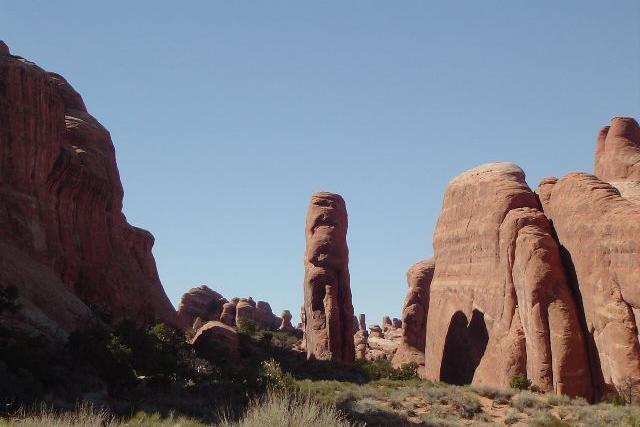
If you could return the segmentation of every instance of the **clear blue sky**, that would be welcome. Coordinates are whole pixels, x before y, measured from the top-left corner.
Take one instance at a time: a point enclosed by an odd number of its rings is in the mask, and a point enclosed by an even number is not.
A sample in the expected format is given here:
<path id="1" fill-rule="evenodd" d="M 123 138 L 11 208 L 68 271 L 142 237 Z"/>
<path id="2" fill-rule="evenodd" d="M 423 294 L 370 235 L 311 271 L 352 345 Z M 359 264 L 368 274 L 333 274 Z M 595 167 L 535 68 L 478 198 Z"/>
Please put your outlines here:
<path id="1" fill-rule="evenodd" d="M 464 170 L 488 161 L 515 161 L 526 171 L 529 184 L 535 188 L 540 178 L 576 170 L 591 171 L 596 131 L 614 115 L 640 116 L 640 1 L 503 1 L 354 1 L 172 2 L 0 1 L 0 37 L 15 52 L 65 76 L 83 96 L 89 109 L 112 133 L 125 192 L 125 211 L 130 223 L 149 229 L 156 237 L 154 252 L 162 281 L 174 304 L 187 288 L 203 282 L 227 296 L 247 296 L 270 301 L 275 312 L 287 307 L 297 316 L 302 299 L 304 224 L 310 193 L 321 190 L 342 193 L 348 206 L 351 283 L 356 313 L 366 312 L 370 323 L 387 314 L 398 317 L 406 290 L 405 271 L 410 264 L 432 254 L 431 238 L 447 181 Z"/>

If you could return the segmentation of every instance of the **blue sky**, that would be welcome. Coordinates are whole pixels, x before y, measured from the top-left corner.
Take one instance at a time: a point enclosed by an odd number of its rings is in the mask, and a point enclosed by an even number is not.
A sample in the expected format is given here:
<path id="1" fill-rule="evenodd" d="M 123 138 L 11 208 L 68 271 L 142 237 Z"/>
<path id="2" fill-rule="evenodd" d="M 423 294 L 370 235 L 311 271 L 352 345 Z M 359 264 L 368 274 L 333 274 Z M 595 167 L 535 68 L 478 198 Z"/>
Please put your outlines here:
<path id="1" fill-rule="evenodd" d="M 83 96 L 90 111 L 111 131 L 125 193 L 125 213 L 132 224 L 149 229 L 156 237 L 154 252 L 163 284 L 174 304 L 187 288 L 203 282 L 227 296 L 251 296 L 269 301 L 276 312 L 288 307 L 297 316 L 302 299 L 304 224 L 310 194 L 322 190 L 343 194 L 349 213 L 350 268 L 355 311 L 367 313 L 369 323 L 378 322 L 383 314 L 399 316 L 406 289 L 405 272 L 409 265 L 432 254 L 431 238 L 447 182 L 462 171 L 488 161 L 514 161 L 522 167 L 532 188 L 545 176 L 592 170 L 594 143 L 598 129 L 614 115 L 640 116 L 640 3 L 636 1 L 441 1 L 385 1 L 154 2 L 0 1 L 0 37 L 16 53 L 66 77 Z"/>

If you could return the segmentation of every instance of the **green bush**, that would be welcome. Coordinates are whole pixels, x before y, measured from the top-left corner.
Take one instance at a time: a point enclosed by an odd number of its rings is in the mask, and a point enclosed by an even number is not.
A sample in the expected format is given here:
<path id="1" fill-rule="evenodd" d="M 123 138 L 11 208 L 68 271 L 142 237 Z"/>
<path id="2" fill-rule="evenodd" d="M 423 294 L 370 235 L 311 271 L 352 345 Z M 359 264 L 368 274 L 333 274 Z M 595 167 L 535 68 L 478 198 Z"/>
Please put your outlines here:
<path id="1" fill-rule="evenodd" d="M 244 335 L 251 337 L 256 334 L 257 328 L 256 324 L 253 320 L 245 318 L 239 318 L 236 323 L 236 328 L 238 333 Z"/>
<path id="2" fill-rule="evenodd" d="M 531 381 L 523 374 L 516 374 L 511 378 L 510 387 L 514 389 L 522 390 L 526 390 L 530 388 L 531 386 Z"/>
<path id="3" fill-rule="evenodd" d="M 297 391 L 298 388 L 294 378 L 290 373 L 285 373 L 278 362 L 272 358 L 261 363 L 259 371 L 259 381 L 261 385 L 267 389 L 291 393 Z"/>
<path id="4" fill-rule="evenodd" d="M 122 342 L 119 337 L 113 334 L 105 328 L 100 326 L 94 326 L 87 329 L 73 332 L 68 339 L 67 348 L 74 364 L 82 365 L 87 364 L 91 365 L 108 384 L 113 389 L 118 389 L 135 384 L 132 362 L 132 349 Z"/>
<path id="5" fill-rule="evenodd" d="M 386 359 L 379 359 L 374 361 L 362 360 L 358 360 L 356 363 L 366 372 L 368 379 L 373 381 L 382 379 L 401 380 L 410 380 L 418 377 L 417 372 L 418 366 L 414 361 L 403 365 L 399 368 L 393 368 L 390 361 Z"/>

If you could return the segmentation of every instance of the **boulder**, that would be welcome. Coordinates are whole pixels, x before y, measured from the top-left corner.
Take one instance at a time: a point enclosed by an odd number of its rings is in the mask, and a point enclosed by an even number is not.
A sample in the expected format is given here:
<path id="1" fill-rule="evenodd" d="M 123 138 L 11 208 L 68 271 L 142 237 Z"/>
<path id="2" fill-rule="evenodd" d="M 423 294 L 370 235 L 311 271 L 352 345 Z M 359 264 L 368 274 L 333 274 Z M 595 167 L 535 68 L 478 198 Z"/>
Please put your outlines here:
<path id="1" fill-rule="evenodd" d="M 398 347 L 398 342 L 393 340 L 375 336 L 369 336 L 368 340 L 368 344 L 367 359 L 372 360 L 383 359 L 392 360 L 396 351 Z"/>
<path id="2" fill-rule="evenodd" d="M 410 362 L 416 362 L 423 370 L 424 364 L 427 312 L 429 303 L 428 299 L 431 281 L 435 270 L 435 261 L 431 258 L 413 264 L 407 272 L 408 291 L 404 302 L 402 314 L 402 337 L 393 361 L 394 368 Z"/>
<path id="3" fill-rule="evenodd" d="M 108 131 L 86 111 L 82 99 L 65 80 L 19 57 L 8 55 L 8 48 L 3 43 L 0 47 L 0 145 L 0 255 L 3 265 L 2 279 L 19 287 L 25 309 L 21 313 L 25 324 L 41 331 L 59 330 L 64 334 L 87 321 L 86 315 L 93 310 L 112 323 L 129 318 L 145 325 L 160 321 L 176 326 L 180 324 L 176 312 L 162 288 L 151 251 L 154 240 L 150 232 L 129 225 L 122 211 L 123 190 L 115 159 L 115 150 Z"/>
<path id="4" fill-rule="evenodd" d="M 306 221 L 306 250 L 304 260 L 305 269 L 304 284 L 304 312 L 303 321 L 305 328 L 305 346 L 308 358 L 348 362 L 355 361 L 355 350 L 353 338 L 353 309 L 351 297 L 346 236 L 348 223 L 345 203 L 340 195 L 323 192 L 312 195 Z"/>
<path id="5" fill-rule="evenodd" d="M 443 205 L 434 235 L 434 255 L 436 267 L 430 289 L 427 323 L 424 377 L 456 384 L 482 384 L 507 388 L 513 375 L 524 374 L 541 390 L 576 396 L 588 396 L 590 392 L 589 367 L 577 308 L 569 287 L 557 244 L 548 220 L 539 209 L 538 199 L 526 184 L 524 172 L 512 163 L 490 163 L 467 171 L 450 182 L 445 193 Z"/>
<path id="6" fill-rule="evenodd" d="M 375 324 L 369 327 L 370 331 L 369 336 L 372 337 L 383 338 L 383 331 L 381 327 L 379 325 Z"/>
<path id="7" fill-rule="evenodd" d="M 614 391 L 623 389 L 629 380 L 640 378 L 640 346 L 638 339 L 640 300 L 639 274 L 640 262 L 640 206 L 621 195 L 618 189 L 592 175 L 584 173 L 571 173 L 558 180 L 548 178 L 542 181 L 537 190 L 545 212 L 553 224 L 579 304 L 583 309 L 583 320 L 587 337 L 595 399 L 599 399 Z M 598 168 L 601 175 L 611 178 L 619 178 L 618 169 L 610 167 L 602 159 Z M 621 169 L 625 174 L 636 169 L 631 166 Z"/>
<path id="8" fill-rule="evenodd" d="M 400 319 L 396 318 L 393 318 L 392 321 L 392 327 L 395 329 L 399 329 L 403 327 L 403 323 Z"/>
<path id="9" fill-rule="evenodd" d="M 190 289 L 182 296 L 178 309 L 178 315 L 180 319 L 185 327 L 191 327 L 195 319 L 199 317 L 203 321 L 207 321 L 220 320 L 224 304 L 228 302 L 222 296 L 205 285 L 201 285 Z"/>
<path id="10" fill-rule="evenodd" d="M 196 332 L 190 343 L 195 347 L 202 350 L 210 350 L 215 351 L 217 346 L 225 347 L 231 356 L 237 356 L 238 352 L 239 338 L 238 334 L 234 328 L 222 323 L 218 321 L 209 321 L 200 327 Z"/>

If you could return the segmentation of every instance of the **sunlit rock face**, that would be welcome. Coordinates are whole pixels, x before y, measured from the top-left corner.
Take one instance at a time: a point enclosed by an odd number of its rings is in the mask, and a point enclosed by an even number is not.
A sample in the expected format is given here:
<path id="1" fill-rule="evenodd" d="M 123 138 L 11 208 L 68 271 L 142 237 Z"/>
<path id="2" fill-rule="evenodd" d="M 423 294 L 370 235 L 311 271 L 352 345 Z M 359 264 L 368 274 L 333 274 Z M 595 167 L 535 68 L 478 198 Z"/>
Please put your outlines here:
<path id="1" fill-rule="evenodd" d="M 355 359 L 354 334 L 354 314 L 352 305 L 348 264 L 348 251 L 346 239 L 348 222 L 345 203 L 341 196 L 331 193 L 321 192 L 312 195 L 306 219 L 306 240 L 303 314 L 305 349 L 309 358 L 350 362 Z"/>
<path id="2" fill-rule="evenodd" d="M 471 383 L 507 387 L 514 374 L 524 374 L 543 390 L 572 395 L 588 396 L 590 390 L 589 367 L 577 308 L 570 291 L 558 248 L 549 222 L 541 211 L 537 197 L 526 184 L 524 172 L 512 163 L 489 163 L 467 171 L 451 181 L 446 190 L 442 209 L 434 235 L 435 272 L 430 286 L 429 305 L 426 325 L 425 378 L 457 384 Z"/>
<path id="3" fill-rule="evenodd" d="M 179 325 L 177 316 L 160 283 L 151 250 L 154 240 L 149 232 L 129 225 L 122 212 L 123 191 L 116 164 L 114 148 L 108 131 L 88 113 L 80 95 L 59 75 L 47 72 L 27 60 L 10 54 L 3 43 L 0 47 L 0 209 L 0 279 L 18 287 L 25 303 L 24 318 L 34 328 L 69 330 L 85 324 L 88 307 L 110 321 L 132 319 L 142 323 L 162 322 Z"/>
<path id="4" fill-rule="evenodd" d="M 636 203 L 640 203 L 640 127 L 635 119 L 627 117 L 614 117 L 609 125 L 601 129 L 597 139 L 594 166 L 594 174 L 601 180 L 609 183 L 614 187 L 618 189 L 622 196 Z"/>
<path id="5" fill-rule="evenodd" d="M 617 389 L 621 390 L 629 379 L 640 378 L 640 346 L 638 340 L 638 327 L 640 308 L 640 205 L 621 195 L 618 189 L 592 175 L 581 173 L 571 173 L 558 180 L 546 179 L 540 184 L 537 190 L 543 203 L 545 213 L 552 222 L 563 252 L 564 258 L 579 304 L 582 308 L 593 378 L 595 398 L 600 398 Z"/>

